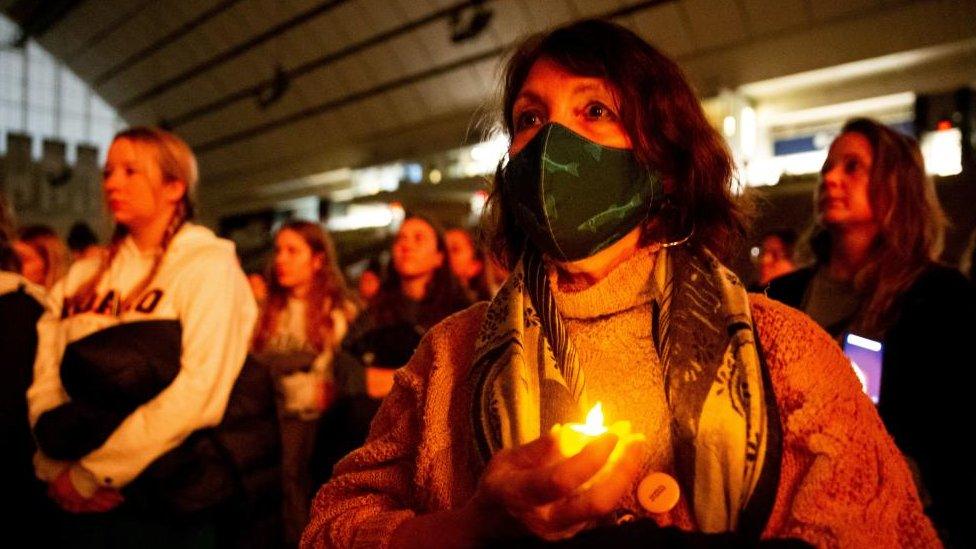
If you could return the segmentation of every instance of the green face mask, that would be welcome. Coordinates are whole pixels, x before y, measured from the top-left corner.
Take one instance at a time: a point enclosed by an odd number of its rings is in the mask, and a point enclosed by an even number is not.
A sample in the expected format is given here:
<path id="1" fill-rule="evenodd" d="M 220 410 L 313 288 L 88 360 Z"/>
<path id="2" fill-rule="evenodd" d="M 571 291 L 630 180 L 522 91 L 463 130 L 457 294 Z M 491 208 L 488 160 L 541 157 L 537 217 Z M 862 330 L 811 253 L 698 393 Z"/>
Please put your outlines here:
<path id="1" fill-rule="evenodd" d="M 541 251 L 558 261 L 573 261 L 589 257 L 613 244 L 645 220 L 651 209 L 663 199 L 663 189 L 660 176 L 641 167 L 630 150 L 604 146 L 589 140 L 562 125 L 551 123 L 542 127 L 529 143 L 503 167 L 505 206 Z"/>

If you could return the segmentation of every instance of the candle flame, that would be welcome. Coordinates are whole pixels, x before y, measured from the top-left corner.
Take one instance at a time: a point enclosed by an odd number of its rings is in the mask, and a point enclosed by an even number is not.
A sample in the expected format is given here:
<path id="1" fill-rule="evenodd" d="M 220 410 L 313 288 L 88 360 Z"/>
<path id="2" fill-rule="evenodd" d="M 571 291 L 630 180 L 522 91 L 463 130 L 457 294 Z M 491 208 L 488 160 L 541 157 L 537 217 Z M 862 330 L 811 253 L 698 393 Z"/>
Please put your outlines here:
<path id="1" fill-rule="evenodd" d="M 602 402 L 597 402 L 587 415 L 585 424 L 570 424 L 569 426 L 576 431 L 589 436 L 598 436 L 607 432 L 607 428 L 604 424 L 604 416 L 602 410 Z"/>

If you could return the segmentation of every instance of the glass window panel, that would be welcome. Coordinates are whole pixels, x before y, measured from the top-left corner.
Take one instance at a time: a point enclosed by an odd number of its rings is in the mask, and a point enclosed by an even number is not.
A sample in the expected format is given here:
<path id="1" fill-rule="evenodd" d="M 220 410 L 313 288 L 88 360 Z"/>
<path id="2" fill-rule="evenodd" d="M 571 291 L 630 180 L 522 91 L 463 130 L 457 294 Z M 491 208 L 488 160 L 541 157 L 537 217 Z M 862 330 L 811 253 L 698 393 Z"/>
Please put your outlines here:
<path id="1" fill-rule="evenodd" d="M 44 81 L 41 77 L 36 77 L 32 69 L 28 78 L 28 102 L 31 106 L 50 109 L 54 109 L 55 93 L 52 80 Z"/>
<path id="2" fill-rule="evenodd" d="M 20 103 L 10 103 L 4 102 L 0 104 L 0 127 L 8 131 L 23 131 L 23 119 L 21 107 Z"/>
<path id="3" fill-rule="evenodd" d="M 40 143 L 41 138 L 55 135 L 54 119 L 53 112 L 47 109 L 28 108 L 28 132 L 33 136 L 36 143 Z M 38 151 L 41 149 L 35 147 Z"/>
<path id="4" fill-rule="evenodd" d="M 0 40 L 4 43 L 9 43 L 14 41 L 19 36 L 19 32 L 16 24 L 3 15 L 0 15 Z"/>
<path id="5" fill-rule="evenodd" d="M 61 137 L 66 141 L 81 141 L 85 140 L 85 120 L 83 115 L 63 113 L 61 119 Z"/>
<path id="6" fill-rule="evenodd" d="M 69 144 L 68 154 L 71 159 L 75 156 L 75 144 L 79 142 L 95 144 L 99 149 L 101 160 L 108 143 L 122 123 L 114 109 L 91 91 L 85 83 L 32 39 L 24 49 L 0 48 L 0 147 L 5 148 L 5 133 L 11 131 L 30 134 L 32 138 L 34 156 L 39 157 L 43 138 L 60 137 Z M 0 13 L 0 42 L 9 43 L 19 37 L 19 28 Z M 27 76 L 25 98 L 25 72 Z"/>
<path id="7" fill-rule="evenodd" d="M 85 84 L 69 70 L 61 70 L 61 109 L 62 113 L 71 113 L 84 114 L 87 109 L 88 96 Z"/>
<path id="8" fill-rule="evenodd" d="M 5 99 L 15 101 L 20 101 L 22 96 L 23 59 L 21 55 L 10 51 L 0 51 L 0 84 L 0 99 Z"/>
<path id="9" fill-rule="evenodd" d="M 101 118 L 114 119 L 116 115 L 115 111 L 100 97 L 96 95 L 92 99 L 92 114 L 93 118 Z"/>
<path id="10" fill-rule="evenodd" d="M 116 132 L 112 126 L 104 125 L 93 125 L 92 130 L 92 135 L 91 144 L 95 145 L 99 150 L 99 165 L 104 163 L 106 152 Z"/>

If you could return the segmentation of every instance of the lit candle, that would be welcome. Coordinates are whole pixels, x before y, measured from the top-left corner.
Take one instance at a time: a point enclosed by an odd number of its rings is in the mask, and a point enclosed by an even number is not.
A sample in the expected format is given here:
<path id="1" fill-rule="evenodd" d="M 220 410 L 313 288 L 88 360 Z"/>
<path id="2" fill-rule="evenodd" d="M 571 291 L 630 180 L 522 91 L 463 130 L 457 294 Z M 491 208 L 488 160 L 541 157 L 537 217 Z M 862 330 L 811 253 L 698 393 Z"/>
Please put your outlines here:
<path id="1" fill-rule="evenodd" d="M 563 456 L 568 457 L 576 455 L 591 441 L 608 432 L 618 435 L 618 442 L 625 442 L 634 439 L 642 439 L 643 435 L 631 433 L 631 426 L 629 421 L 617 421 L 608 427 L 606 426 L 601 402 L 597 402 L 587 414 L 585 423 L 568 423 L 564 425 L 557 424 L 553 426 L 552 431 L 557 438 L 559 449 Z M 623 445 L 618 443 L 608 461 L 612 462 L 616 460 Z"/>

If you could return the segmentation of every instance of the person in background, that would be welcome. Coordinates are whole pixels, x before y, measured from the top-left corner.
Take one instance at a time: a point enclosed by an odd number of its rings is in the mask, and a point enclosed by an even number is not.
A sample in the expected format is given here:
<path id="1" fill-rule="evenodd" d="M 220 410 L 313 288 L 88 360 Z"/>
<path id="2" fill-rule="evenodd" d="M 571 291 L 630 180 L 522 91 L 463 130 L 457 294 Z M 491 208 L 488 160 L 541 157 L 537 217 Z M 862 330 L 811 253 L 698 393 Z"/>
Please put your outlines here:
<path id="1" fill-rule="evenodd" d="M 886 433 L 845 358 L 829 336 L 803 314 L 746 289 L 721 262 L 744 233 L 744 216 L 730 192 L 734 163 L 722 137 L 712 127 L 678 66 L 629 29 L 607 21 L 585 20 L 527 38 L 505 65 L 503 120 L 511 140 L 507 159 L 499 164 L 488 205 L 492 250 L 513 272 L 491 303 L 479 303 L 431 328 L 407 366 L 397 372 L 394 387 L 373 422 L 368 441 L 336 466 L 332 480 L 319 491 L 303 541 L 304 547 L 542 545 L 542 541 L 569 540 L 567 546 L 754 546 L 769 542 L 826 547 L 938 546 L 938 538 L 922 511 L 906 463 Z M 600 402 L 609 432 L 573 429 Z"/>
<path id="2" fill-rule="evenodd" d="M 0 455 L 0 467 L 6 474 L 5 493 L 14 503 L 5 514 L 8 539 L 30 539 L 33 545 L 41 547 L 51 546 L 57 541 L 49 535 L 53 508 L 45 493 L 46 486 L 34 476 L 32 460 L 36 448 L 30 431 L 26 394 L 33 378 L 33 367 L 37 345 L 36 323 L 48 306 L 44 289 L 20 275 L 20 259 L 13 247 L 15 237 L 14 220 L 4 195 L 0 192 L 0 347 L 3 351 L 3 366 L 0 371 L 0 440 L 4 441 L 4 450 Z"/>
<path id="3" fill-rule="evenodd" d="M 318 224 L 304 221 L 291 221 L 284 224 L 275 235 L 273 262 L 269 269 L 267 299 L 261 311 L 253 343 L 256 358 L 270 369 L 275 384 L 281 440 L 284 536 L 286 546 L 296 546 L 307 519 L 312 490 L 309 468 L 319 419 L 335 400 L 338 385 L 344 387 L 343 372 L 335 370 L 335 358 L 350 321 L 355 317 L 357 309 L 338 266 L 335 250 L 330 238 Z"/>
<path id="4" fill-rule="evenodd" d="M 6 196 L 0 192 L 0 272 L 15 273 L 19 273 L 21 268 L 20 260 L 19 256 L 13 246 L 16 240 L 16 234 L 14 216 L 8 204 Z"/>
<path id="5" fill-rule="evenodd" d="M 451 269 L 473 301 L 490 300 L 493 294 L 489 287 L 487 267 L 484 252 L 477 244 L 469 231 L 458 227 L 447 229 L 445 236 Z"/>
<path id="6" fill-rule="evenodd" d="M 460 283 L 451 271 L 444 232 L 436 222 L 429 218 L 415 214 L 408 214 L 404 219 L 391 246 L 391 267 L 377 294 L 364 313 L 352 328 L 343 345 L 352 354 L 364 363 L 367 392 L 376 403 L 388 393 L 393 383 L 393 371 L 406 363 L 425 332 L 436 323 L 471 304 Z"/>
<path id="7" fill-rule="evenodd" d="M 912 465 L 927 511 L 947 545 L 964 547 L 976 543 L 972 526 L 976 510 L 976 470 L 955 439 L 936 426 L 972 415 L 967 405 L 974 376 L 974 357 L 968 342 L 976 330 L 976 295 L 959 271 L 936 263 L 941 253 L 946 220 L 916 141 L 873 120 L 861 118 L 848 121 L 830 147 L 814 198 L 817 221 L 810 242 L 816 264 L 772 281 L 766 294 L 805 312 L 839 341 L 852 334 L 881 342 L 883 355 L 878 412 L 895 441 Z"/>
<path id="8" fill-rule="evenodd" d="M 265 305 L 268 295 L 268 284 L 263 274 L 258 272 L 247 273 L 247 279 L 256 302 L 260 308 Z"/>
<path id="9" fill-rule="evenodd" d="M 382 264 L 378 258 L 371 258 L 357 280 L 357 290 L 362 303 L 367 304 L 376 296 L 382 286 L 383 276 L 383 268 Z"/>
<path id="10" fill-rule="evenodd" d="M 47 270 L 46 265 L 46 261 L 41 251 L 25 242 L 18 240 L 14 240 L 11 245 L 18 258 L 19 272 L 28 280 L 43 289 Z"/>
<path id="11" fill-rule="evenodd" d="M 39 320 L 35 377 L 27 393 L 30 423 L 39 449 L 34 459 L 36 476 L 47 483 L 49 495 L 61 509 L 59 545 L 75 547 L 210 547 L 269 546 L 278 541 L 277 520 L 278 437 L 270 382 L 262 368 L 246 358 L 257 310 L 231 243 L 193 222 L 192 192 L 197 182 L 197 163 L 191 150 L 178 136 L 158 128 L 136 127 L 117 133 L 109 149 L 103 173 L 103 192 L 116 226 L 106 255 L 76 262 L 50 293 L 54 308 Z"/>
<path id="12" fill-rule="evenodd" d="M 971 281 L 969 282 L 976 284 L 976 228 L 970 234 L 965 248 L 960 257 L 959 266 L 960 271 Z"/>
<path id="13" fill-rule="evenodd" d="M 765 232 L 760 239 L 759 251 L 756 261 L 758 268 L 758 275 L 757 286 L 762 289 L 774 278 L 790 273 L 797 268 L 794 259 L 795 244 L 798 236 L 793 229 L 778 229 Z"/>
<path id="14" fill-rule="evenodd" d="M 103 248 L 99 244 L 98 238 L 94 232 L 88 224 L 82 221 L 78 221 L 72 225 L 68 233 L 67 244 L 71 254 L 72 262 L 88 258 L 96 258 L 103 252 Z"/>
<path id="15" fill-rule="evenodd" d="M 350 451 L 362 445 L 377 409 L 392 387 L 394 371 L 406 363 L 426 331 L 442 319 L 470 305 L 470 300 L 449 268 L 446 243 L 439 225 L 429 218 L 414 214 L 407 214 L 391 246 L 391 262 L 379 290 L 349 330 L 339 355 L 340 369 L 359 372 L 360 387 L 351 382 L 346 397 L 338 402 L 321 421 L 317 447 L 313 459 L 313 472 L 316 481 L 325 482 L 330 478 L 335 463 Z"/>
<path id="16" fill-rule="evenodd" d="M 31 225 L 20 228 L 19 240 L 15 243 L 15 248 L 21 256 L 22 270 L 25 277 L 48 290 L 66 274 L 70 260 L 68 250 L 63 241 L 51 227 L 44 225 Z"/>

